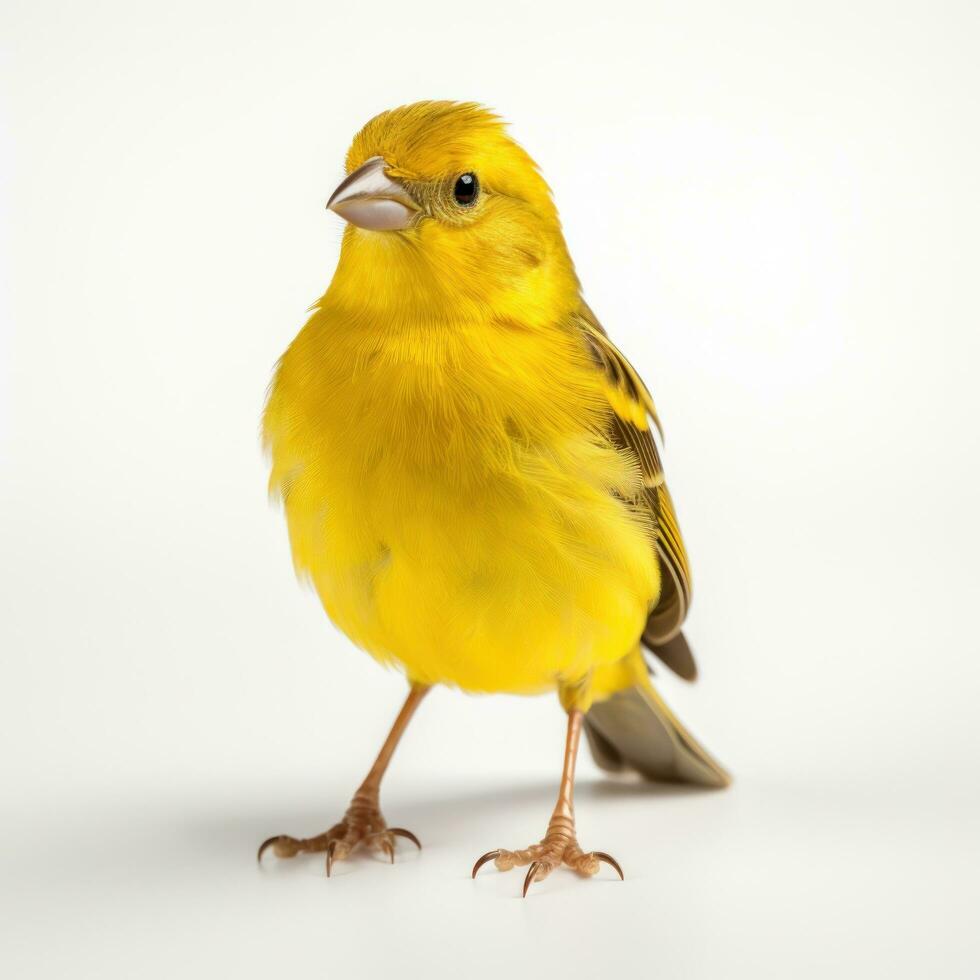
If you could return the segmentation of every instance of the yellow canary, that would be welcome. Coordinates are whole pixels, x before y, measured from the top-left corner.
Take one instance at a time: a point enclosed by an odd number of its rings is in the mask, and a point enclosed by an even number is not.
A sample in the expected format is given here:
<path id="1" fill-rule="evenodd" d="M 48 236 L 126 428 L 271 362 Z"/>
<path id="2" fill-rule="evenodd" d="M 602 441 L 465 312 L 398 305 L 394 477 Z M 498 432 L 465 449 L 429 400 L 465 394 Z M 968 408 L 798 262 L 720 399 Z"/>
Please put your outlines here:
<path id="1" fill-rule="evenodd" d="M 280 856 L 326 851 L 327 870 L 361 843 L 394 855 L 394 837 L 415 835 L 386 825 L 379 806 L 379 784 L 399 737 L 429 686 L 444 683 L 470 692 L 557 693 L 568 716 L 568 737 L 558 802 L 543 839 L 523 850 L 492 850 L 476 864 L 495 858 L 498 869 L 530 864 L 523 890 L 563 863 L 586 876 L 606 861 L 623 874 L 608 853 L 581 850 L 575 835 L 572 793 L 576 752 L 583 724 L 598 765 L 609 770 L 633 770 L 650 779 L 725 785 L 729 777 L 673 716 L 650 684 L 644 646 L 684 678 L 694 678 L 694 660 L 680 631 L 692 596 L 688 563 L 650 425 L 659 427 L 650 393 L 585 304 L 550 192 L 534 161 L 507 133 L 499 117 L 474 103 L 422 102 L 381 113 L 357 133 L 346 159 L 347 175 L 327 205 L 348 222 L 334 279 L 276 368 L 263 423 L 272 462 L 271 489 L 284 503 L 295 566 L 314 586 L 332 622 L 381 662 L 398 666 L 410 683 L 409 699 L 342 821 L 315 838 L 280 836 L 265 841 Z"/>

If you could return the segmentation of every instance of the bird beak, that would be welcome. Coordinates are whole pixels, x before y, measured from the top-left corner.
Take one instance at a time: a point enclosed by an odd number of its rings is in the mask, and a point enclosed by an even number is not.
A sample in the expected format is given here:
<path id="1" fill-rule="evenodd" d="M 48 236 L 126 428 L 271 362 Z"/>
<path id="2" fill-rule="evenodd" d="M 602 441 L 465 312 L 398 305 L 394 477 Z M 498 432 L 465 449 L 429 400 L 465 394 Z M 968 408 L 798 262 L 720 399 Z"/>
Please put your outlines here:
<path id="1" fill-rule="evenodd" d="M 375 231 L 399 230 L 409 227 L 419 210 L 419 206 L 403 186 L 386 175 L 385 171 L 388 166 L 382 157 L 374 156 L 346 177 L 333 193 L 327 204 L 327 208 L 333 211 L 350 223 L 364 229 Z"/>

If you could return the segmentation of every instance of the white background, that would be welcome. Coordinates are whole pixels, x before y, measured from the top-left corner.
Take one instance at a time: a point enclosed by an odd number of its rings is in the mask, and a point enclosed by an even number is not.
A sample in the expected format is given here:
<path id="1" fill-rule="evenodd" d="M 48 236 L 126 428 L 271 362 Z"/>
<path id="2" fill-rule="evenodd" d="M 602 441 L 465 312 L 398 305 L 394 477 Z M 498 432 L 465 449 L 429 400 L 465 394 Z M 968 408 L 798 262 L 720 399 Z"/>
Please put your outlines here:
<path id="1" fill-rule="evenodd" d="M 6 2 L 2 13 L 4 298 L 0 358 L 0 726 L 3 740 L 0 968 L 7 977 L 516 977 L 547 969 L 562 977 L 979 977 L 980 792 L 978 788 L 978 294 L 980 15 L 974 3 L 468 3 Z M 318 833 L 339 817 L 402 700 L 402 680 L 352 648 L 293 578 L 281 516 L 267 505 L 257 423 L 272 365 L 332 276 L 341 222 L 323 210 L 353 133 L 378 110 L 422 98 L 478 99 L 500 110 L 551 181 L 589 303 L 652 386 L 667 430 L 668 472 L 693 560 L 697 593 L 689 630 L 703 673 L 694 688 L 664 678 L 664 694 L 737 778 L 725 794 L 613 785 L 584 759 L 577 807 L 583 844 L 618 855 L 628 881 L 555 874 L 521 902 L 519 874 L 467 874 L 480 852 L 538 838 L 552 806 L 565 724 L 554 699 L 474 698 L 440 689 L 425 703 L 397 755 L 382 796 L 389 821 L 415 829 L 427 847 L 419 860 L 408 846 L 394 868 L 366 857 L 344 864 L 329 882 L 318 859 L 254 866 L 254 846 L 273 832 Z"/>

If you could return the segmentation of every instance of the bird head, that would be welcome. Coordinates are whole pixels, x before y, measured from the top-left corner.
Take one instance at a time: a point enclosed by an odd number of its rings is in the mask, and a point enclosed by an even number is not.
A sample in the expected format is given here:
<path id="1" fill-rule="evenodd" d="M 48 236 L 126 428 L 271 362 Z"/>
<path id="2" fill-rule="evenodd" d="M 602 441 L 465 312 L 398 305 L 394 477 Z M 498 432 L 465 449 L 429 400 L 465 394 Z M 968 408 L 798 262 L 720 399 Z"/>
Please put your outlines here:
<path id="1" fill-rule="evenodd" d="M 509 136 L 498 116 L 475 104 L 431 101 L 408 105 L 376 115 L 356 136 L 346 158 L 347 175 L 329 199 L 328 208 L 348 221 L 337 275 L 331 290 L 363 305 L 397 307 L 431 315 L 440 310 L 468 316 L 474 306 L 499 309 L 509 303 L 547 303 L 556 289 L 577 292 L 577 284 L 549 189 L 532 158 Z"/>

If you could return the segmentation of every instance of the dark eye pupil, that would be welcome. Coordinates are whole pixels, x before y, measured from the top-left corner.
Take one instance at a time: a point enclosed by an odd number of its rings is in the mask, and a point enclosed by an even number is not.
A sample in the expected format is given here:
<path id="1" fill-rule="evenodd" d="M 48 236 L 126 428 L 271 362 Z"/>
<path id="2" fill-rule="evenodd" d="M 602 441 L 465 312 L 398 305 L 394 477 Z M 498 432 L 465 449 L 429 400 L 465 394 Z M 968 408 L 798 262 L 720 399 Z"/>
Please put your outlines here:
<path id="1" fill-rule="evenodd" d="M 471 173 L 466 173 L 457 178 L 454 188 L 454 197 L 457 203 L 463 206 L 471 205 L 476 200 L 479 189 L 479 183 L 475 174 Z"/>

